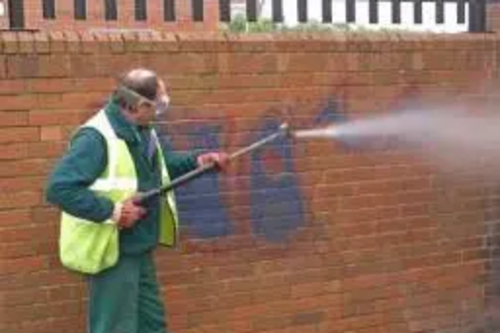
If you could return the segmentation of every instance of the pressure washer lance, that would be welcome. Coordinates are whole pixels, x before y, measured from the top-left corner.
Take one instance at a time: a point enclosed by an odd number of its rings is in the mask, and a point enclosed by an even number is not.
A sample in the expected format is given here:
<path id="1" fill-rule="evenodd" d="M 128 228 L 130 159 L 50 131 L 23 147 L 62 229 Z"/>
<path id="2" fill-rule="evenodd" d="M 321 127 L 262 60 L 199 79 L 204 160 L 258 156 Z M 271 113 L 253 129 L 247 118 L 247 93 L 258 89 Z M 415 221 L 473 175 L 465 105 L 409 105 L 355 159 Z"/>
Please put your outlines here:
<path id="1" fill-rule="evenodd" d="M 134 200 L 138 205 L 147 206 L 152 201 L 174 189 L 207 173 L 211 171 L 217 171 L 218 167 L 217 163 L 213 162 L 202 166 L 177 178 L 168 184 L 153 190 L 139 194 Z M 290 128 L 287 123 L 280 124 L 280 126 L 278 131 L 248 146 L 236 151 L 229 156 L 229 162 L 234 159 L 259 148 L 270 142 L 282 137 L 287 137 L 291 136 Z"/>

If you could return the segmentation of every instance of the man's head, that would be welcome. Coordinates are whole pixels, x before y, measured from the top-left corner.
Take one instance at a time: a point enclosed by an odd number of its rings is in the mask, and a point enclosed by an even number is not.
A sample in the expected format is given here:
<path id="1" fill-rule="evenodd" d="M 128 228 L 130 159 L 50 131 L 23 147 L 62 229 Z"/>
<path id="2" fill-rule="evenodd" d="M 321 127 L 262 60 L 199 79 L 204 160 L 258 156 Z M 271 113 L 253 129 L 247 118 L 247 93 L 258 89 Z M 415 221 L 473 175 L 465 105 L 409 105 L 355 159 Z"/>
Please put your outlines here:
<path id="1" fill-rule="evenodd" d="M 163 80 L 159 79 L 156 73 L 147 69 L 139 68 L 128 71 L 119 78 L 117 87 L 114 93 L 115 99 L 125 112 L 125 116 L 131 121 L 139 125 L 147 125 L 153 121 L 156 116 L 164 112 L 168 106 L 169 102 L 169 98 Z"/>

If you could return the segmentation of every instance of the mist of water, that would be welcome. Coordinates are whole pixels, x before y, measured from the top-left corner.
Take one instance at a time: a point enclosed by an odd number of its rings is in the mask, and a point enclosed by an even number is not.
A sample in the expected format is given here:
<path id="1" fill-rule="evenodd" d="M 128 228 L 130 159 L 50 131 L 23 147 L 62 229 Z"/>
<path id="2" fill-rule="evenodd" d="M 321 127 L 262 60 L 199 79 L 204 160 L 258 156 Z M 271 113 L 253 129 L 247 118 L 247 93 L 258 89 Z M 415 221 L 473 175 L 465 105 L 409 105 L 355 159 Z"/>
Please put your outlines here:
<path id="1" fill-rule="evenodd" d="M 440 110 L 416 110 L 354 120 L 317 129 L 295 131 L 294 136 L 298 139 L 331 139 L 348 142 L 352 140 L 368 143 L 373 143 L 379 141 L 399 149 L 412 149 L 431 161 L 448 170 L 464 170 L 485 167 L 497 168 L 494 174 L 498 173 L 498 179 L 500 176 L 500 153 L 500 116 L 493 113 L 472 114 L 467 112 L 447 109 Z"/>

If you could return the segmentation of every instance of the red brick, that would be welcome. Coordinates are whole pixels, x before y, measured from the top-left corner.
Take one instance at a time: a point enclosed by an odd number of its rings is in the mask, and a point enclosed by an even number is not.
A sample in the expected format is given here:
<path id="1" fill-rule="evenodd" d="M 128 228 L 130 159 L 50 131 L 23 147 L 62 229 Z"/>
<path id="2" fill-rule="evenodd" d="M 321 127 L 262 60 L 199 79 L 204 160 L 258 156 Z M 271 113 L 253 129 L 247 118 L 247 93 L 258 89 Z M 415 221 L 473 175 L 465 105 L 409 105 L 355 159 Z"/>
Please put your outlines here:
<path id="1" fill-rule="evenodd" d="M 17 176 L 26 175 L 42 175 L 46 174 L 49 168 L 51 163 L 49 161 L 41 159 L 25 159 L 27 160 L 13 161 L 5 161 L 0 164 L 0 177 Z"/>
<path id="2" fill-rule="evenodd" d="M 34 272 L 47 269 L 48 267 L 48 262 L 46 257 L 29 257 L 25 258 L 12 259 L 7 261 L 1 271 L 6 274 L 14 274 L 12 273 L 20 274 L 30 272 Z"/>
<path id="3" fill-rule="evenodd" d="M 43 141 L 61 141 L 63 138 L 63 130 L 61 126 L 44 126 L 41 128 L 40 135 L 40 140 Z"/>
<path id="4" fill-rule="evenodd" d="M 35 106 L 37 101 L 36 96 L 32 95 L 0 95 L 0 110 L 4 111 L 8 110 L 9 111 L 16 111 L 27 110 Z"/>
<path id="5" fill-rule="evenodd" d="M 19 50 L 19 46 L 17 34 L 14 32 L 7 32 L 2 34 L 3 50 L 4 53 L 10 54 L 14 54 L 18 52 Z"/>
<path id="6" fill-rule="evenodd" d="M 29 290 L 14 291 L 6 292 L 5 297 L 6 304 L 10 307 L 21 305 L 28 305 L 28 304 L 32 305 L 34 301 L 41 303 L 47 303 L 48 299 L 47 291 L 42 289 L 27 289 Z"/>
<path id="7" fill-rule="evenodd" d="M 234 53 L 232 54 L 228 54 L 226 58 L 219 58 L 219 61 L 221 61 L 221 69 L 223 73 L 249 73 L 256 74 L 273 73 L 277 72 L 278 66 L 276 57 L 272 54 L 253 54 L 251 53 L 247 54 L 242 54 Z"/>
<path id="8" fill-rule="evenodd" d="M 67 50 L 67 42 L 65 37 L 63 31 L 48 31 L 48 33 L 50 44 L 50 49 L 52 54 L 57 53 L 65 53 Z"/>
<path id="9" fill-rule="evenodd" d="M 22 208 L 24 209 L 2 210 L 0 212 L 0 217 L 2 220 L 2 226 L 4 227 L 8 227 L 12 225 L 17 225 L 28 224 L 31 218 L 31 211 L 27 208 Z"/>
<path id="10" fill-rule="evenodd" d="M 81 79 L 94 77 L 98 75 L 99 71 L 98 67 L 99 65 L 97 56 L 85 54 L 81 53 L 82 54 L 73 54 L 69 55 L 69 64 L 71 71 L 71 76 L 75 78 L 79 78 Z"/>
<path id="11" fill-rule="evenodd" d="M 27 78 L 36 76 L 39 70 L 39 66 L 38 57 L 34 55 L 13 55 L 7 57 L 8 75 L 9 78 Z"/>
<path id="12" fill-rule="evenodd" d="M 13 192 L 17 192 L 21 190 L 26 191 L 38 190 L 42 190 L 43 184 L 46 178 L 42 177 L 14 177 L 12 178 L 0 178 L 0 191 L 12 193 Z"/>
<path id="13" fill-rule="evenodd" d="M 43 54 L 50 53 L 50 44 L 48 34 L 44 33 L 39 33 L 34 35 L 35 44 L 35 48 L 36 52 L 40 54 L 41 53 Z"/>
<path id="14" fill-rule="evenodd" d="M 48 298 L 53 301 L 64 301 L 70 299 L 76 299 L 85 295 L 85 291 L 81 285 L 73 284 L 67 285 L 59 286 L 47 289 L 48 294 Z"/>
<path id="15" fill-rule="evenodd" d="M 105 104 L 109 96 L 109 92 L 89 92 L 85 93 L 69 93 L 63 94 L 59 106 L 60 108 L 70 110 L 74 110 L 76 107 L 80 110 L 86 110 L 93 109 L 97 106 L 101 106 Z"/>
<path id="16" fill-rule="evenodd" d="M 37 224 L 47 225 L 47 224 L 59 222 L 60 213 L 61 212 L 53 207 L 34 207 L 33 210 L 32 223 Z"/>
<path id="17" fill-rule="evenodd" d="M 57 158 L 61 156 L 61 155 L 67 147 L 67 143 L 63 141 L 45 141 L 43 142 L 34 142 L 27 145 L 26 149 L 28 158 Z"/>
<path id="18" fill-rule="evenodd" d="M 22 53 L 33 53 L 35 50 L 35 41 L 34 37 L 31 33 L 25 32 L 19 32 L 18 36 L 19 42 L 19 52 Z"/>
<path id="19" fill-rule="evenodd" d="M 6 127 L 1 129 L 0 130 L 0 143 L 21 142 L 30 142 L 39 141 L 39 132 L 38 128 L 34 127 Z"/>
<path id="20" fill-rule="evenodd" d="M 23 80 L 6 80 L 8 79 L 0 81 L 0 94 L 3 95 L 14 95 L 20 92 L 25 92 L 26 90 L 26 85 L 27 81 Z"/>
<path id="21" fill-rule="evenodd" d="M 28 91 L 35 93 L 61 93 L 75 90 L 74 89 L 74 80 L 69 78 L 44 78 L 40 79 L 31 79 L 26 83 Z"/>
<path id="22" fill-rule="evenodd" d="M 83 123 L 83 117 L 84 113 L 78 111 L 66 110 L 34 110 L 29 112 L 29 124 L 33 126 L 62 125 L 77 125 Z"/>
<path id="23" fill-rule="evenodd" d="M 112 91 L 116 82 L 114 77 L 106 78 L 90 78 L 78 77 L 72 81 L 71 88 L 72 91 L 86 92 L 93 91 L 99 92 L 103 92 L 107 93 Z"/>
<path id="24" fill-rule="evenodd" d="M 0 112 L 0 126 L 3 127 L 28 125 L 27 116 L 27 112 L 23 112 L 22 111 L 18 112 Z"/>
<path id="25" fill-rule="evenodd" d="M 41 193 L 38 191 L 26 191 L 22 189 L 18 189 L 18 191 L 14 192 L 6 193 L 2 193 L 0 196 L 2 199 L 0 203 L 0 209 L 22 208 L 26 207 L 35 206 L 39 204 L 41 199 Z"/>

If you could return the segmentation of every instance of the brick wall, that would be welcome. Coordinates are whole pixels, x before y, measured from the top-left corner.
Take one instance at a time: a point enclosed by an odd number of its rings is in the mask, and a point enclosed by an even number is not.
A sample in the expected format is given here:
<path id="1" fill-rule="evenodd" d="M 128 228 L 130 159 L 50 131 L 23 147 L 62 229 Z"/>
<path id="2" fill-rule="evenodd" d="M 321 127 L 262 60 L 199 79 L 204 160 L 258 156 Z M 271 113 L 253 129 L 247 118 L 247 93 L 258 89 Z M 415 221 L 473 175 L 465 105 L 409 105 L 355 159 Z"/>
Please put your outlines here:
<path id="1" fill-rule="evenodd" d="M 104 29 L 147 29 L 173 31 L 216 31 L 218 27 L 219 18 L 218 3 L 216 0 L 212 0 L 204 1 L 204 22 L 194 22 L 191 17 L 191 1 L 176 1 L 176 22 L 165 22 L 163 16 L 163 1 L 159 0 L 151 1 L 147 1 L 147 20 L 141 21 L 136 21 L 134 16 L 135 0 L 121 0 L 117 2 L 118 19 L 115 21 L 106 21 L 104 11 L 104 0 L 87 0 L 87 16 L 86 20 L 75 20 L 74 15 L 74 0 L 55 0 L 56 19 L 43 19 L 42 1 L 38 1 L 24 0 L 25 11 L 25 29 L 55 30 L 71 30 Z M 0 18 L 0 27 L 5 28 L 9 27 L 8 18 L 8 10 L 4 16 Z M 7 1 L 3 1 L 5 8 L 7 8 Z"/>
<path id="2" fill-rule="evenodd" d="M 277 142 L 238 160 L 226 176 L 208 176 L 178 191 L 183 227 L 183 244 L 178 251 L 160 250 L 157 259 L 170 325 L 174 332 L 276 332 L 348 332 L 365 333 L 468 332 L 488 326 L 485 332 L 495 332 L 494 323 L 485 321 L 485 314 L 494 314 L 487 301 L 497 301 L 499 275 L 496 258 L 498 196 L 495 185 L 468 174 L 453 179 L 407 151 L 367 149 L 363 146 L 326 141 L 310 141 L 291 144 Z M 42 191 L 47 175 L 66 145 L 69 134 L 101 105 L 112 87 L 114 74 L 134 66 L 149 66 L 170 81 L 173 105 L 162 131 L 178 150 L 201 148 L 233 150 L 274 131 L 283 119 L 298 127 L 308 127 L 397 108 L 412 100 L 436 101 L 451 95 L 472 108 L 495 97 L 480 87 L 481 80 L 498 78 L 499 39 L 494 36 L 347 35 L 231 37 L 200 35 L 131 35 L 117 36 L 2 33 L 0 61 L 0 256 L 2 260 L 0 331 L 5 333 L 58 332 L 84 332 L 85 290 L 84 279 L 61 268 L 57 256 L 58 211 L 44 202 Z"/>
<path id="3" fill-rule="evenodd" d="M 500 3 L 496 2 L 498 3 L 494 3 L 488 4 L 487 11 L 487 18 L 488 30 L 497 32 L 500 31 Z"/>
<path id="4" fill-rule="evenodd" d="M 0 29 L 7 29 L 8 27 L 8 11 L 6 3 L 6 1 L 0 0 L 0 9 L 3 9 L 3 13 L 1 10 L 0 12 L 3 15 L 0 15 Z"/>

